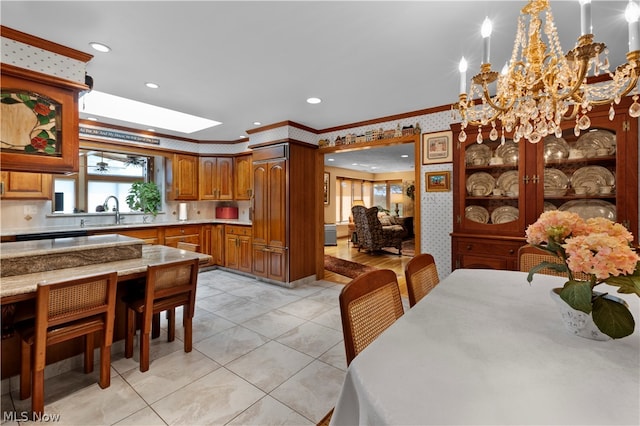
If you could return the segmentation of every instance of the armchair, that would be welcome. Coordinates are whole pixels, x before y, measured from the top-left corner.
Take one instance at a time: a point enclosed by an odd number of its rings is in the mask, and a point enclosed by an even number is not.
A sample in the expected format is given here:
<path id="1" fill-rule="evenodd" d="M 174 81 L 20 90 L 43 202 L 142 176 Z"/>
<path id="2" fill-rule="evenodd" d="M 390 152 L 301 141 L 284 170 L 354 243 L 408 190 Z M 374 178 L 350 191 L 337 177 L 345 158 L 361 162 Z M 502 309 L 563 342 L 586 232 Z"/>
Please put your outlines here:
<path id="1" fill-rule="evenodd" d="M 353 206 L 352 211 L 355 224 L 355 230 L 357 235 L 358 247 L 358 251 L 363 248 L 372 252 L 385 247 L 392 247 L 397 249 L 399 255 L 401 255 L 402 243 L 403 238 L 407 235 L 407 231 L 400 225 L 393 224 L 388 226 L 383 226 L 378 217 L 378 207 L 367 208 L 363 206 Z"/>

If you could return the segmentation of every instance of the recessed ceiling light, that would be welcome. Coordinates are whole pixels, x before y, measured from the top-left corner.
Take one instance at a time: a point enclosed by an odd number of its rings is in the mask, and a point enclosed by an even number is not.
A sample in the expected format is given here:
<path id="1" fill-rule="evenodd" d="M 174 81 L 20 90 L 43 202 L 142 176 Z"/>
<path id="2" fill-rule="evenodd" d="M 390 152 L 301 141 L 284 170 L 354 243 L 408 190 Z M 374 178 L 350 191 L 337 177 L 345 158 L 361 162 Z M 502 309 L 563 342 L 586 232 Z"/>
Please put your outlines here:
<path id="1" fill-rule="evenodd" d="M 254 121 L 253 124 L 257 126 L 262 124 L 262 123 L 258 121 Z"/>
<path id="2" fill-rule="evenodd" d="M 195 132 L 213 127 L 222 124 L 221 122 L 191 115 L 176 111 L 108 94 L 94 90 L 84 94 L 80 103 L 80 112 L 141 125 L 170 130 L 189 134 Z"/>
<path id="3" fill-rule="evenodd" d="M 402 157 L 400 158 L 406 158 L 410 157 L 406 154 L 404 154 L 400 156 Z"/>
<path id="4" fill-rule="evenodd" d="M 245 135 L 241 135 L 240 134 L 239 139 L 243 139 L 247 137 Z"/>
<path id="5" fill-rule="evenodd" d="M 111 48 L 108 46 L 104 44 L 96 42 L 90 42 L 89 45 L 94 49 L 103 53 L 110 52 Z"/>
<path id="6" fill-rule="evenodd" d="M 353 163 L 350 165 L 355 166 L 359 165 L 357 164 L 359 163 Z"/>
<path id="7" fill-rule="evenodd" d="M 328 158 L 327 161 L 332 162 L 336 160 L 333 158 Z"/>
<path id="8" fill-rule="evenodd" d="M 97 121 L 99 120 L 95 117 L 88 117 L 87 119 L 91 121 Z"/>
<path id="9" fill-rule="evenodd" d="M 148 128 L 147 131 L 154 132 L 155 132 L 155 129 L 153 128 Z"/>
<path id="10" fill-rule="evenodd" d="M 155 83 L 151 82 L 147 82 L 146 84 L 145 82 L 145 86 L 149 88 L 155 89 L 159 88 L 159 85 Z"/>
<path id="11" fill-rule="evenodd" d="M 320 98 L 315 97 L 311 97 L 306 100 L 306 102 L 310 104 L 317 104 L 322 102 Z"/>

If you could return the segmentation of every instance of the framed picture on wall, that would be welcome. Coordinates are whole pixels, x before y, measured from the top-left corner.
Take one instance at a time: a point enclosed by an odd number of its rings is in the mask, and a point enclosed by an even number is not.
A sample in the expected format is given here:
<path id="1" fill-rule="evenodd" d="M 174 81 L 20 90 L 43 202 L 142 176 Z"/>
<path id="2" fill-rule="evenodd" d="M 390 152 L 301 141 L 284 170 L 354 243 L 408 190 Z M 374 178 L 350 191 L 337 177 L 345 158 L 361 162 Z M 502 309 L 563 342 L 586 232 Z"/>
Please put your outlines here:
<path id="1" fill-rule="evenodd" d="M 437 172 L 426 172 L 425 176 L 426 186 L 426 192 L 445 192 L 450 191 L 450 171 L 439 171 Z"/>
<path id="2" fill-rule="evenodd" d="M 443 131 L 445 132 L 429 133 L 422 134 L 422 165 L 431 164 L 453 162 L 452 149 L 452 131 Z"/>
<path id="3" fill-rule="evenodd" d="M 330 178 L 330 173 L 326 172 L 324 172 L 323 187 L 323 196 L 324 204 L 326 205 L 330 204 L 329 200 L 330 192 L 330 184 L 329 186 Z"/>

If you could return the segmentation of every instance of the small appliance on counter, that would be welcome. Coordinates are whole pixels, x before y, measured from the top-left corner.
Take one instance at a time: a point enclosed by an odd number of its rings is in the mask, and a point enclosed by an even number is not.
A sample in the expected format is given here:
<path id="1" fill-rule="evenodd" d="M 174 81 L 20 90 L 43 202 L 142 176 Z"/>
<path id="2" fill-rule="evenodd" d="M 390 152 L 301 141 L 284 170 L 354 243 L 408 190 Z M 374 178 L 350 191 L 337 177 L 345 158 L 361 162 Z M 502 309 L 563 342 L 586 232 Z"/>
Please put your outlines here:
<path id="1" fill-rule="evenodd" d="M 185 203 L 179 203 L 178 215 L 178 219 L 179 221 L 183 221 L 187 220 L 187 204 Z"/>
<path id="2" fill-rule="evenodd" d="M 237 219 L 238 217 L 238 207 L 216 207 L 216 218 L 221 219 Z"/>

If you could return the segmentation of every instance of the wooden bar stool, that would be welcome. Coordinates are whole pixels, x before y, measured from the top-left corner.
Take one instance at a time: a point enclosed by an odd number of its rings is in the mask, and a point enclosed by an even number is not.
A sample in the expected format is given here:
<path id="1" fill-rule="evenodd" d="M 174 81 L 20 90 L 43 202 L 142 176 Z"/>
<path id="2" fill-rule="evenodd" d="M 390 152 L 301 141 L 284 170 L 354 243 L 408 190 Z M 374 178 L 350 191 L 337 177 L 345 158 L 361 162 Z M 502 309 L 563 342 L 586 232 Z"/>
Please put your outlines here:
<path id="1" fill-rule="evenodd" d="M 94 333 L 101 332 L 100 349 L 100 375 L 99 384 L 102 389 L 110 386 L 110 365 L 116 302 L 117 272 L 80 277 L 72 280 L 38 284 L 36 294 L 35 325 L 21 330 L 21 353 L 20 398 L 25 399 L 31 395 L 32 412 L 42 414 L 44 410 L 44 375 L 47 347 L 52 345 L 79 337 L 84 337 L 85 342 L 84 361 L 84 372 L 88 373 L 93 371 Z"/>
<path id="2" fill-rule="evenodd" d="M 194 314 L 199 259 L 184 260 L 148 266 L 144 296 L 128 302 L 127 307 L 125 353 L 125 358 L 131 358 L 133 354 L 133 340 L 137 330 L 136 318 L 140 318 L 140 337 L 139 341 L 140 351 L 140 371 L 144 372 L 149 369 L 149 356 L 150 338 L 153 316 L 165 311 L 173 311 L 176 307 L 183 306 L 184 351 L 189 353 L 192 349 L 192 321 Z M 175 334 L 175 315 L 169 315 L 168 328 L 168 334 L 170 338 Z"/>

